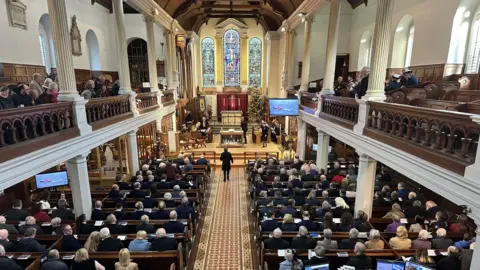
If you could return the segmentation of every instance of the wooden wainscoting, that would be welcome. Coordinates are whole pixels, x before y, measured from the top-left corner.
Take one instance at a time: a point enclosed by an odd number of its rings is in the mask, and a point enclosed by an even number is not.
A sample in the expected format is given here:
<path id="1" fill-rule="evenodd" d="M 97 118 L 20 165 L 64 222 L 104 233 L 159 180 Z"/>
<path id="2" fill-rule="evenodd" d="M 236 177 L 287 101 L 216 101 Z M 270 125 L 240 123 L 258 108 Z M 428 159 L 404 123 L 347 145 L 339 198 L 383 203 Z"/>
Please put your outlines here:
<path id="1" fill-rule="evenodd" d="M 30 65 L 10 63 L 0 63 L 0 78 L 4 77 L 3 81 L 7 84 L 22 83 L 28 83 L 33 80 L 33 73 L 39 73 L 45 76 L 47 75 L 46 72 L 45 67 L 40 65 Z"/>

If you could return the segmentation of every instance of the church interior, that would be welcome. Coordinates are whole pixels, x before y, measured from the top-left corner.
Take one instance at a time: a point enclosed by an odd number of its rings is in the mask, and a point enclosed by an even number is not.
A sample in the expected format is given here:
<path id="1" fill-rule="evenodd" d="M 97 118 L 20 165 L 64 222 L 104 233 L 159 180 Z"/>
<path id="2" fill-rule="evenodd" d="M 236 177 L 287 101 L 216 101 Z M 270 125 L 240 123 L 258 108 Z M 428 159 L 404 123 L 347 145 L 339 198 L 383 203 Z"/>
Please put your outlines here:
<path id="1" fill-rule="evenodd" d="M 0 31 L 4 40 L 0 50 L 0 270 L 62 270 L 66 269 L 125 270 L 330 270 L 480 270 L 480 248 L 476 248 L 476 236 L 480 234 L 480 150 L 480 0 L 6 0 L 0 3 Z"/>

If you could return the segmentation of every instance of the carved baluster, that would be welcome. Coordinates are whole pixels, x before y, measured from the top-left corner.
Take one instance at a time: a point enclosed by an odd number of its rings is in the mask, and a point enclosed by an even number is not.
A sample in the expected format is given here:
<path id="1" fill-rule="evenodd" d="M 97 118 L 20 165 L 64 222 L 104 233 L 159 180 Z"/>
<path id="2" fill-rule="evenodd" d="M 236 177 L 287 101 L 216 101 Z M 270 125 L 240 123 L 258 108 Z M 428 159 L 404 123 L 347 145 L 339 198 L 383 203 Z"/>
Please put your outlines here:
<path id="1" fill-rule="evenodd" d="M 431 135 L 433 131 L 434 130 L 428 129 L 423 130 L 425 131 L 425 139 L 423 143 L 424 146 L 430 146 Z"/>
<path id="2" fill-rule="evenodd" d="M 54 122 L 52 118 L 49 118 L 48 121 L 48 126 L 51 133 L 55 133 L 54 124 Z"/>
<path id="3" fill-rule="evenodd" d="M 45 123 L 45 122 L 42 118 L 40 121 L 41 132 L 40 136 L 46 135 L 47 133 L 46 127 L 47 123 Z"/>
<path id="4" fill-rule="evenodd" d="M 4 130 L 0 130 L 0 147 L 4 147 L 6 145 L 4 135 L 5 134 Z"/>
<path id="5" fill-rule="evenodd" d="M 396 132 L 397 127 L 398 125 L 398 121 L 394 120 L 391 121 L 392 125 L 391 127 L 392 127 L 390 131 L 390 134 L 394 135 Z"/>
<path id="6" fill-rule="evenodd" d="M 443 143 L 444 139 L 443 139 L 445 136 L 445 132 L 439 131 L 434 132 L 435 136 L 436 134 L 434 149 L 436 149 L 438 150 L 443 148 Z"/>
<path id="7" fill-rule="evenodd" d="M 387 115 L 384 117 L 384 121 L 383 132 L 388 133 L 389 129 L 391 125 L 391 119 L 389 119 Z"/>
<path id="8" fill-rule="evenodd" d="M 461 142 L 462 144 L 460 156 L 463 158 L 466 158 L 467 156 L 470 145 L 472 143 L 472 139 L 470 138 L 461 138 Z"/>
<path id="9" fill-rule="evenodd" d="M 12 144 L 16 144 L 18 142 L 17 140 L 17 136 L 16 132 L 17 130 L 13 125 L 11 129 L 12 139 Z"/>
<path id="10" fill-rule="evenodd" d="M 455 140 L 457 137 L 457 135 L 451 134 L 447 134 L 447 138 L 448 142 L 447 145 L 446 152 L 450 153 L 454 153 L 455 152 L 454 149 L 454 144 Z"/>
<path id="11" fill-rule="evenodd" d="M 411 138 L 413 131 L 413 125 L 409 123 L 408 125 L 407 123 L 407 131 L 405 137 L 406 140 L 411 140 Z"/>
<path id="12" fill-rule="evenodd" d="M 396 134 L 397 136 L 402 137 L 404 133 L 405 123 L 402 121 L 399 122 L 399 127 Z"/>

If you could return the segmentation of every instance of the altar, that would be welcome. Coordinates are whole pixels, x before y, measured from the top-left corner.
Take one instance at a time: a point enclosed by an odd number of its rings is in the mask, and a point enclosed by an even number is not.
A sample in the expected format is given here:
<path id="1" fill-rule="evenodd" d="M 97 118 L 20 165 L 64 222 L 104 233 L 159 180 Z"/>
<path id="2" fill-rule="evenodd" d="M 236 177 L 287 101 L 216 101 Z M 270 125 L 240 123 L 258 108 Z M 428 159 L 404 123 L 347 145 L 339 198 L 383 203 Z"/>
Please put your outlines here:
<path id="1" fill-rule="evenodd" d="M 236 130 L 231 129 L 227 130 L 221 130 L 220 133 L 220 141 L 218 146 L 216 147 L 222 147 L 220 148 L 227 147 L 243 147 L 243 139 L 244 141 L 243 135 L 243 131 L 239 130 Z"/>
<path id="2" fill-rule="evenodd" d="M 236 125 L 240 126 L 242 114 L 242 111 L 221 111 L 221 120 L 222 124 L 227 125 Z"/>

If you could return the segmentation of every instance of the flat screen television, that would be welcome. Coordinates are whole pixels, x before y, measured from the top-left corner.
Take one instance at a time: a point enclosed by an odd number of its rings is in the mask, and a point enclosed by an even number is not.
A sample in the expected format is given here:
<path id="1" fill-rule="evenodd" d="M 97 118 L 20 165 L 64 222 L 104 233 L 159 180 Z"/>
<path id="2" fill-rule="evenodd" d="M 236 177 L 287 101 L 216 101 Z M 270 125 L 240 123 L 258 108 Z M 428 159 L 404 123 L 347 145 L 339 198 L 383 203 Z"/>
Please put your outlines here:
<path id="1" fill-rule="evenodd" d="M 377 265 L 376 270 L 404 270 L 405 268 L 405 264 L 404 262 L 394 261 L 381 260 L 377 260 Z"/>
<path id="2" fill-rule="evenodd" d="M 330 268 L 329 269 L 329 264 L 318 264 L 320 265 L 315 265 L 307 266 L 306 265 L 305 270 L 329 270 Z"/>
<path id="3" fill-rule="evenodd" d="M 426 267 L 416 263 L 410 262 L 406 262 L 405 269 L 406 270 L 433 270 L 432 268 Z"/>
<path id="4" fill-rule="evenodd" d="M 43 174 L 39 174 L 35 176 L 36 186 L 37 189 L 49 188 L 68 185 L 68 179 L 67 172 L 65 171 L 61 171 L 59 172 L 47 173 Z"/>
<path id="5" fill-rule="evenodd" d="M 313 144 L 312 147 L 312 151 L 318 151 L 318 144 Z"/>
<path id="6" fill-rule="evenodd" d="M 269 100 L 269 105 L 270 117 L 281 116 L 298 116 L 299 114 L 299 106 L 298 99 L 275 98 L 274 98 L 270 99 Z"/>

